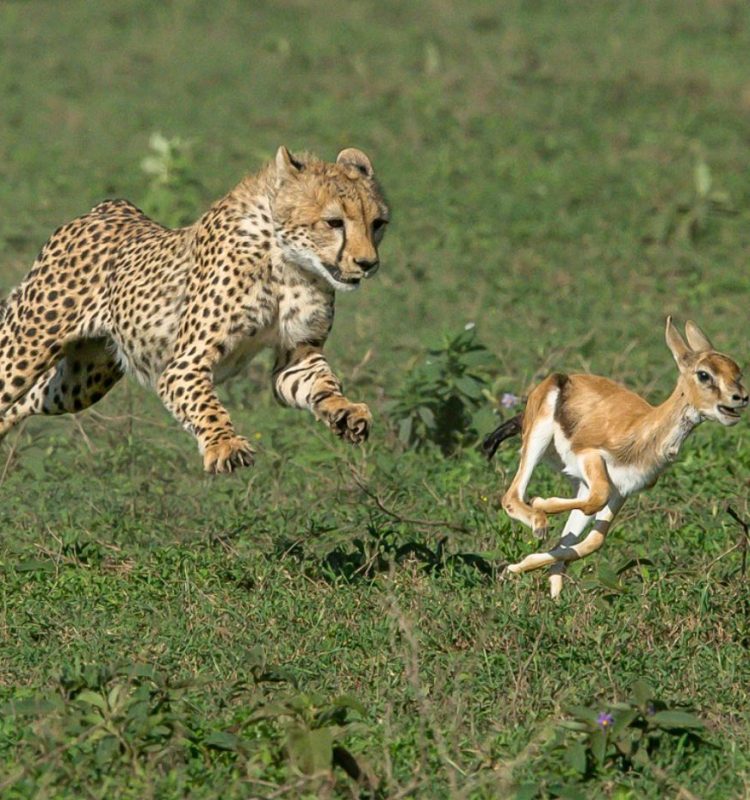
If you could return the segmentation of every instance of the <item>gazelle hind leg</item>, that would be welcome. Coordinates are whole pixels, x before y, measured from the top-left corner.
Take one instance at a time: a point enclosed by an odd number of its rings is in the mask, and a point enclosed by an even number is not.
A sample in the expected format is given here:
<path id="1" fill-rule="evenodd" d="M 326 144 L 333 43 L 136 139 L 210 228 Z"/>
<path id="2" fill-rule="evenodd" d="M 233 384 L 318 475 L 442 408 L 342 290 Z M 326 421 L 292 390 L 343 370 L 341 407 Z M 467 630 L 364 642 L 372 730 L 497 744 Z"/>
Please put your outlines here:
<path id="1" fill-rule="evenodd" d="M 547 535 L 547 517 L 544 512 L 533 508 L 525 500 L 527 487 L 535 467 L 544 456 L 552 440 L 554 432 L 553 410 L 553 406 L 543 415 L 536 418 L 529 429 L 525 431 L 518 470 L 502 500 L 503 507 L 510 517 L 519 521 L 531 528 L 537 537 L 542 538 Z"/>
<path id="2" fill-rule="evenodd" d="M 576 543 L 591 520 L 593 516 L 585 514 L 579 509 L 574 509 L 570 514 L 565 525 L 562 536 L 556 546 L 571 546 Z M 560 561 L 551 565 L 549 581 L 551 598 L 555 599 L 561 594 L 564 574 L 567 570 L 567 562 Z M 588 489 L 584 481 L 578 482 L 577 495 L 579 499 L 586 496 Z"/>
<path id="3" fill-rule="evenodd" d="M 507 569 L 512 573 L 521 573 L 563 562 L 566 566 L 568 562 L 584 558 L 599 549 L 602 545 L 613 520 L 624 502 L 624 498 L 613 492 L 606 506 L 596 514 L 592 529 L 583 541 L 573 544 L 567 544 L 562 541 L 549 551 L 531 554 L 526 557 L 516 564 L 509 565 Z"/>

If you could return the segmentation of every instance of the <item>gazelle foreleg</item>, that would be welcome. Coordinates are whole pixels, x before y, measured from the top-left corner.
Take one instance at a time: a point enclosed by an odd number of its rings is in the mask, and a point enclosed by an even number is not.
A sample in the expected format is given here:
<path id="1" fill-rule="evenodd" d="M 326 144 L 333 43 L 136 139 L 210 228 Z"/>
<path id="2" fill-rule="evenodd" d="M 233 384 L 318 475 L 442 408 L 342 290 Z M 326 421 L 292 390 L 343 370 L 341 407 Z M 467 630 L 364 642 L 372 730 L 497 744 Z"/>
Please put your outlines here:
<path id="1" fill-rule="evenodd" d="M 565 543 L 564 539 L 549 551 L 531 554 L 527 556 L 519 562 L 508 566 L 508 571 L 512 573 L 520 573 L 559 563 L 567 564 L 569 562 L 584 558 L 599 549 L 602 545 L 613 520 L 624 502 L 624 498 L 613 491 L 607 504 L 596 515 L 592 529 L 583 541 L 573 544 Z M 560 579 L 561 575 L 551 576 Z"/>
<path id="2" fill-rule="evenodd" d="M 583 493 L 579 492 L 576 498 L 568 498 L 552 497 L 546 498 L 536 497 L 532 499 L 531 504 L 532 508 L 548 514 L 554 514 L 578 509 L 587 515 L 593 515 L 605 506 L 613 489 L 608 476 L 606 464 L 600 453 L 594 450 L 580 452 L 577 457 L 579 466 L 588 490 Z"/>

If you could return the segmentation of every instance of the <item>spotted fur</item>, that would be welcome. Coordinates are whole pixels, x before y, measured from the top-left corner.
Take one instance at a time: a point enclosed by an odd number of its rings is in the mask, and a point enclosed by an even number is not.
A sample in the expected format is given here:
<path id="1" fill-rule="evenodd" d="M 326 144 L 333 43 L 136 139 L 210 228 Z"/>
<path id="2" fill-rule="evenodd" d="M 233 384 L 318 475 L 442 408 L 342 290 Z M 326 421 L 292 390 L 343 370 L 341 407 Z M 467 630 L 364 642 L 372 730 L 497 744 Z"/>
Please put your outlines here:
<path id="1" fill-rule="evenodd" d="M 254 461 L 249 441 L 236 434 L 228 413 L 215 394 L 215 384 L 239 372 L 258 351 L 269 346 L 277 353 L 272 380 L 275 397 L 283 404 L 309 410 L 340 437 L 357 444 L 367 438 L 372 420 L 367 405 L 349 402 L 322 352 L 333 322 L 335 290 L 351 290 L 378 267 L 378 246 L 388 219 L 388 209 L 366 154 L 352 148 L 342 151 L 334 164 L 306 154 L 295 158 L 282 146 L 274 161 L 219 200 L 192 226 L 175 230 L 165 229 L 126 200 L 106 201 L 56 231 L 45 245 L 28 275 L 0 307 L 0 435 L 28 415 L 74 413 L 98 401 L 127 372 L 156 390 L 167 408 L 197 440 L 208 472 L 228 472 Z"/>

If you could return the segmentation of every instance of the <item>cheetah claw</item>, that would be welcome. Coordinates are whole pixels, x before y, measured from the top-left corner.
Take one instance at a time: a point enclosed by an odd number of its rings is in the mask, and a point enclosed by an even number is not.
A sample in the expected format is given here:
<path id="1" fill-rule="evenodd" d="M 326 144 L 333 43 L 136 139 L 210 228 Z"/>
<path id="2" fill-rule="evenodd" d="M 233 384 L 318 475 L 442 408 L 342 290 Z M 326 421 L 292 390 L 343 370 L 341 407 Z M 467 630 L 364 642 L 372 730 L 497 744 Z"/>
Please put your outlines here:
<path id="1" fill-rule="evenodd" d="M 245 438 L 236 436 L 229 439 L 223 440 L 206 448 L 204 455 L 204 470 L 209 473 L 217 474 L 224 473 L 230 473 L 241 467 L 252 466 L 254 462 L 254 451 L 249 443 Z"/>
<path id="2" fill-rule="evenodd" d="M 360 403 L 353 403 L 338 410 L 333 416 L 330 422 L 330 427 L 336 435 L 353 444 L 360 444 L 368 439 L 372 421 L 372 417 L 367 405 Z"/>

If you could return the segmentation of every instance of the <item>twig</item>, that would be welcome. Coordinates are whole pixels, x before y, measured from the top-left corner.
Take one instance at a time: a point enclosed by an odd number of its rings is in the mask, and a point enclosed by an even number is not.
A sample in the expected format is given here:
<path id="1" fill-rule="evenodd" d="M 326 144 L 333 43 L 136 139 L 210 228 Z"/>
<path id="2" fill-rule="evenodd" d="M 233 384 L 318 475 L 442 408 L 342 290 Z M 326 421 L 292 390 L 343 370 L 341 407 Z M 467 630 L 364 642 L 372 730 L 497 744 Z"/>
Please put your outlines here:
<path id="1" fill-rule="evenodd" d="M 24 420 L 19 424 L 18 432 L 9 449 L 8 455 L 3 468 L 2 473 L 0 476 L 0 486 L 4 483 L 10 466 L 18 448 L 20 437 L 26 425 L 26 421 Z"/>
<path id="2" fill-rule="evenodd" d="M 746 575 L 747 561 L 748 541 L 750 538 L 750 527 L 747 522 L 741 519 L 731 506 L 727 505 L 727 513 L 742 527 L 743 531 L 742 542 L 738 545 L 742 551 L 741 573 L 743 580 Z"/>
<path id="3" fill-rule="evenodd" d="M 383 513 L 400 522 L 407 524 L 418 526 L 442 527 L 459 532 L 468 532 L 465 526 L 441 520 L 429 520 L 408 518 L 394 511 L 386 506 L 381 498 L 366 485 L 362 479 L 352 467 L 351 471 L 352 477 L 357 486 L 368 496 Z"/>
<path id="4" fill-rule="evenodd" d="M 678 783 L 675 779 L 670 776 L 666 770 L 652 763 L 649 768 L 660 782 L 666 785 L 671 785 L 677 792 L 676 796 L 677 800 L 684 797 L 684 800 L 700 800 L 700 798 L 694 794 L 686 787 Z"/>

